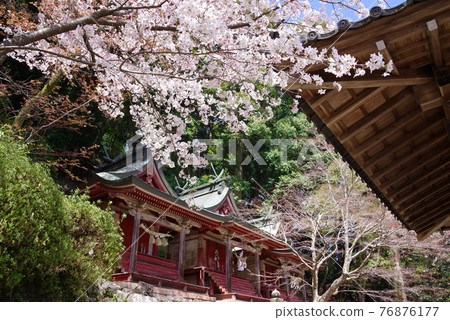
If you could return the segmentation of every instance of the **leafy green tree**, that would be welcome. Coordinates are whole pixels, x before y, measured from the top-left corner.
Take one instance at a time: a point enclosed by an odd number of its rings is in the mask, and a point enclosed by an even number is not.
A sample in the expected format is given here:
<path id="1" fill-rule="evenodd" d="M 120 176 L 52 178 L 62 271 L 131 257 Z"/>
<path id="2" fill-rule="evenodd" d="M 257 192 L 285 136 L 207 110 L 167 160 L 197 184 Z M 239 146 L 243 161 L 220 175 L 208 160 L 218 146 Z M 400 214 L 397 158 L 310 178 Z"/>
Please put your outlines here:
<path id="1" fill-rule="evenodd" d="M 300 112 L 293 114 L 292 109 L 293 102 L 291 97 L 281 94 L 272 88 L 272 95 L 281 99 L 282 104 L 273 107 L 273 117 L 269 120 L 251 119 L 248 124 L 248 130 L 244 133 L 235 133 L 230 131 L 228 125 L 220 121 L 212 121 L 209 125 L 205 125 L 192 114 L 193 121 L 189 124 L 184 138 L 187 142 L 196 139 L 218 139 L 222 140 L 223 158 L 209 161 L 215 167 L 197 168 L 189 168 L 186 172 L 199 178 L 197 185 L 208 182 L 217 174 L 223 170 L 223 176 L 231 176 L 230 186 L 241 199 L 267 196 L 267 192 L 291 185 L 306 173 L 314 169 L 318 162 L 328 162 L 322 139 L 315 130 L 313 124 L 309 122 L 304 114 Z M 245 140 L 254 147 L 260 140 L 262 144 L 257 151 L 263 162 L 257 162 L 245 144 Z M 173 169 L 166 169 L 167 177 L 172 184 L 176 185 L 175 177 L 181 168 L 177 167 Z M 211 145 L 205 152 L 201 153 L 202 156 L 215 156 L 219 145 Z M 283 158 L 283 147 L 287 151 L 285 160 Z"/>
<path id="2" fill-rule="evenodd" d="M 0 131 L 0 300 L 27 301 L 49 301 L 74 300 L 87 289 L 109 268 L 113 267 L 119 256 L 122 246 L 121 236 L 111 211 L 105 211 L 90 203 L 86 195 L 65 195 L 53 181 L 48 172 L 42 165 L 33 162 L 28 158 L 26 146 L 12 138 L 3 127 Z"/>

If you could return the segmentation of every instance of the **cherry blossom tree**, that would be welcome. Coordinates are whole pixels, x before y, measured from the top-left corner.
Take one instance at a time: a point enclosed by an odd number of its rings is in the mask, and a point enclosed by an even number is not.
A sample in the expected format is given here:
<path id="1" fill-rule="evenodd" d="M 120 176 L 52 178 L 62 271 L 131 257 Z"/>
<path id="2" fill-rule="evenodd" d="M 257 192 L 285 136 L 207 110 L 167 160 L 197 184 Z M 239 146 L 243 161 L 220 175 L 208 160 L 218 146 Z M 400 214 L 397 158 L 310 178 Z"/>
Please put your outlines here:
<path id="1" fill-rule="evenodd" d="M 348 75 L 358 76 L 364 74 L 366 69 L 390 68 L 379 54 L 373 54 L 369 61 L 361 62 L 348 55 L 341 55 L 335 50 L 319 51 L 302 43 L 299 35 L 313 30 L 323 32 L 335 27 L 323 10 L 313 10 L 308 0 L 65 0 L 40 0 L 35 3 L 34 13 L 23 15 L 11 13 L 10 23 L 0 26 L 6 35 L 0 44 L 0 64 L 10 57 L 42 72 L 50 78 L 59 72 L 69 79 L 75 70 L 83 69 L 95 74 L 97 99 L 100 109 L 111 118 L 123 115 L 123 103 L 126 98 L 131 101 L 130 111 L 138 128 L 138 133 L 144 136 L 144 141 L 164 163 L 173 166 L 170 154 L 176 152 L 181 166 L 206 164 L 206 160 L 196 155 L 192 148 L 205 148 L 198 141 L 184 142 L 181 138 L 192 113 L 198 114 L 204 124 L 216 121 L 226 122 L 232 131 L 245 131 L 247 119 L 267 119 L 273 115 L 271 106 L 279 105 L 280 99 L 269 94 L 268 86 L 288 89 L 289 76 L 295 75 L 297 81 L 313 83 L 320 87 L 323 81 L 321 77 L 308 72 L 308 67 L 314 64 L 326 64 L 329 72 L 337 76 Z M 331 1 L 353 8 L 362 14 L 366 11 L 359 0 Z M 298 112 L 295 103 L 291 110 Z"/>
<path id="2" fill-rule="evenodd" d="M 448 244 L 448 233 L 441 234 L 435 233 L 425 240 L 419 242 L 414 231 L 409 231 L 404 228 L 400 227 L 400 223 L 389 214 L 384 222 L 388 228 L 395 229 L 386 240 L 383 247 L 379 247 L 368 266 L 364 271 L 361 277 L 353 283 L 353 287 L 367 298 L 386 301 L 446 301 L 450 290 L 448 286 L 448 267 L 450 263 L 450 248 Z"/>
<path id="3" fill-rule="evenodd" d="M 329 166 L 318 165 L 288 186 L 282 187 L 271 195 L 261 190 L 270 199 L 261 203 L 254 202 L 241 212 L 244 219 L 261 220 L 262 216 L 269 220 L 279 239 L 284 241 L 296 251 L 302 264 L 289 263 L 284 268 L 270 275 L 273 282 L 280 281 L 290 285 L 290 290 L 302 294 L 305 301 L 309 298 L 314 301 L 444 301 L 448 295 L 448 268 L 450 252 L 448 237 L 449 233 L 442 235 L 435 234 L 425 241 L 418 241 L 415 232 L 407 229 L 384 207 L 355 173 L 322 141 L 322 146 L 328 150 L 328 157 L 332 160 Z M 289 281 L 286 280 L 286 272 L 290 273 Z"/>
<path id="4" fill-rule="evenodd" d="M 366 270 L 374 254 L 381 245 L 386 242 L 390 234 L 396 230 L 386 228 L 384 217 L 389 212 L 380 205 L 376 198 L 371 195 L 367 188 L 345 162 L 336 157 L 330 167 L 323 172 L 324 178 L 322 183 L 312 189 L 307 190 L 299 186 L 286 190 L 284 194 L 275 201 L 275 208 L 284 214 L 279 216 L 280 222 L 279 235 L 297 251 L 310 277 L 292 277 L 291 286 L 296 290 L 303 290 L 307 288 L 312 295 L 312 300 L 316 302 L 330 300 L 339 293 L 341 288 L 359 278 Z M 297 265 L 291 265 L 290 269 L 293 274 L 302 272 Z M 338 270 L 331 275 L 322 271 L 330 269 Z"/>

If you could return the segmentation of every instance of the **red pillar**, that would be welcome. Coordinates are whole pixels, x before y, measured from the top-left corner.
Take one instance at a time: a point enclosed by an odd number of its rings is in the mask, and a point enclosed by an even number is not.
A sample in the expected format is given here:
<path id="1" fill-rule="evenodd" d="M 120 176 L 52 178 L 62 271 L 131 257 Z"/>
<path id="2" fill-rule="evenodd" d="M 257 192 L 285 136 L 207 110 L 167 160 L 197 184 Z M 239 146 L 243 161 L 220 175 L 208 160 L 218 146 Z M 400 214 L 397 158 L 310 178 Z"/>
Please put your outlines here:
<path id="1" fill-rule="evenodd" d="M 134 273 L 136 268 L 137 254 L 139 235 L 139 234 L 141 215 L 139 212 L 135 212 L 134 223 L 133 227 L 132 242 L 130 250 L 130 261 L 129 272 Z"/>
<path id="2" fill-rule="evenodd" d="M 199 235 L 198 240 L 198 250 L 197 265 L 200 266 L 205 266 L 204 261 L 204 250 L 205 252 L 204 244 L 204 240 L 202 235 Z"/>
<path id="3" fill-rule="evenodd" d="M 231 293 L 232 287 L 231 281 L 232 277 L 232 267 L 231 262 L 232 256 L 231 243 L 231 239 L 228 237 L 225 238 L 226 250 L 226 269 L 226 281 L 227 291 Z"/>
<path id="4" fill-rule="evenodd" d="M 179 281 L 183 281 L 184 279 L 184 263 L 185 249 L 185 245 L 186 229 L 183 227 L 181 230 L 180 234 L 179 245 L 179 250 L 178 269 L 178 279 Z"/>
<path id="5" fill-rule="evenodd" d="M 256 282 L 256 286 L 258 295 L 261 295 L 261 279 L 260 260 L 260 251 L 258 248 L 255 253 L 255 266 Z"/>

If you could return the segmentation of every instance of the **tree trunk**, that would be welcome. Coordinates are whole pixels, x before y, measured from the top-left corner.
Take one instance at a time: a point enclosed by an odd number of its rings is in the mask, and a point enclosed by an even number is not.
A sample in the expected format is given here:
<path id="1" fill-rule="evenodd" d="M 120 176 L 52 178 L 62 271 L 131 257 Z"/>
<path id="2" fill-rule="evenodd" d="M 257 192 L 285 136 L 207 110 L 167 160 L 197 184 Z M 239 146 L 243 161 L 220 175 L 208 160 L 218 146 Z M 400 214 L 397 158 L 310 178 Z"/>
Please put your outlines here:
<path id="1" fill-rule="evenodd" d="M 394 253 L 395 266 L 395 270 L 396 276 L 394 280 L 394 284 L 398 300 L 404 302 L 408 302 L 406 294 L 404 290 L 404 285 L 405 287 L 403 275 L 400 263 L 400 255 L 399 251 L 397 247 L 393 247 L 392 249 Z"/>
<path id="2" fill-rule="evenodd" d="M 238 134 L 238 138 L 236 140 L 236 155 L 235 153 L 236 158 L 236 162 L 233 174 L 239 179 L 243 179 L 243 169 L 242 165 L 243 159 L 243 151 L 244 145 L 243 147 L 242 140 L 243 136 L 242 134 Z M 239 199 L 243 199 L 243 193 L 240 189 L 239 191 L 235 192 Z"/>
<path id="3" fill-rule="evenodd" d="M 365 293 L 366 289 L 365 291 L 366 285 L 366 279 L 365 279 L 361 282 L 361 287 L 363 289 L 359 292 L 358 293 L 359 298 L 359 302 L 365 302 L 365 297 L 366 297 Z"/>
<path id="4" fill-rule="evenodd" d="M 335 279 L 328 289 L 325 292 L 325 293 L 320 296 L 318 302 L 326 302 L 336 293 L 341 285 L 346 281 L 346 277 L 344 274 L 339 277 L 340 278 Z"/>
<path id="5" fill-rule="evenodd" d="M 22 107 L 14 121 L 14 127 L 18 129 L 22 127 L 24 122 L 29 116 L 35 105 L 39 100 L 39 99 L 48 95 L 56 88 L 63 74 L 62 71 L 57 71 L 48 81 L 37 95 L 27 100 L 24 106 Z"/>
<path id="6" fill-rule="evenodd" d="M 329 269 L 328 265 L 326 268 L 325 274 L 319 287 L 319 289 L 322 293 L 327 280 Z"/>
<path id="7" fill-rule="evenodd" d="M 312 301 L 314 302 L 318 302 L 320 298 L 320 296 L 318 292 L 318 282 L 319 284 L 318 277 L 318 268 L 314 268 L 312 271 L 311 287 L 312 289 Z"/>

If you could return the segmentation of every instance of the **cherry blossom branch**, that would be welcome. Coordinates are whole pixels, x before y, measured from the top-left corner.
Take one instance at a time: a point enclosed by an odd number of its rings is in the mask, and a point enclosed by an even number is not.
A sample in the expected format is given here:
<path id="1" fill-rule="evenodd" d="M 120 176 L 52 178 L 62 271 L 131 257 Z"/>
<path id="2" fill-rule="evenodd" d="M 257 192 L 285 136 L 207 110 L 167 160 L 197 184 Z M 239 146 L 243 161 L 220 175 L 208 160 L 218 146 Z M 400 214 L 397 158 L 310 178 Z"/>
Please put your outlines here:
<path id="1" fill-rule="evenodd" d="M 91 55 L 92 62 L 95 64 L 96 62 L 96 54 L 93 49 L 89 41 L 86 31 L 84 31 L 83 34 L 83 39 L 86 46 Z"/>
<path id="2" fill-rule="evenodd" d="M 287 5 L 289 3 L 294 1 L 292 0 L 284 2 L 281 6 L 275 6 L 271 9 L 267 10 L 267 11 L 262 13 L 258 16 L 252 18 L 253 23 L 254 22 L 265 16 L 270 14 L 274 12 Z M 241 22 L 243 23 L 238 23 L 230 25 L 228 25 L 228 28 L 233 30 L 234 29 L 238 29 L 244 27 L 249 27 L 250 25 L 250 23 L 246 22 Z"/>
<path id="3" fill-rule="evenodd" d="M 67 55 L 48 50 L 39 48 L 23 46 L 7 46 L 3 47 L 0 47 L 0 52 L 5 51 L 10 52 L 16 50 L 35 51 L 45 53 L 76 62 L 82 64 L 94 66 L 96 64 L 95 63 L 88 61 L 80 59 L 75 58 Z"/>
<path id="4" fill-rule="evenodd" d="M 75 19 L 69 21 L 64 23 L 60 23 L 44 28 L 29 32 L 24 33 L 5 40 L 0 44 L 0 58 L 4 56 L 8 53 L 14 50 L 10 47 L 22 47 L 35 42 L 53 37 L 53 36 L 75 30 L 79 26 L 84 25 L 88 25 L 97 23 L 98 19 L 111 15 L 115 10 L 104 9 L 100 9 L 100 10 L 93 13 L 93 14 Z M 4 61 L 0 60 L 0 64 Z"/>
<path id="5" fill-rule="evenodd" d="M 84 107 L 93 100 L 91 99 L 84 103 L 73 108 L 64 113 L 58 117 L 47 124 L 43 125 L 36 130 L 33 130 L 33 131 L 25 141 L 25 143 L 27 143 L 31 140 L 33 136 L 37 135 L 39 132 L 40 131 L 49 127 L 56 123 L 71 113 L 75 112 L 75 111 L 79 110 Z"/>
<path id="6" fill-rule="evenodd" d="M 330 4 L 334 7 L 336 5 L 338 5 L 350 10 L 354 11 L 358 13 L 360 13 L 362 12 L 348 5 L 342 1 L 324 0 L 319 0 L 320 2 Z"/>

